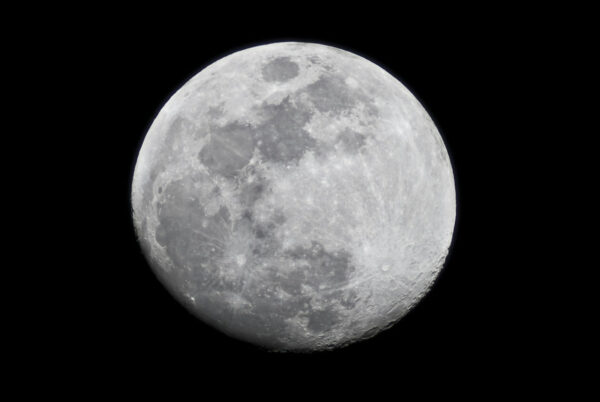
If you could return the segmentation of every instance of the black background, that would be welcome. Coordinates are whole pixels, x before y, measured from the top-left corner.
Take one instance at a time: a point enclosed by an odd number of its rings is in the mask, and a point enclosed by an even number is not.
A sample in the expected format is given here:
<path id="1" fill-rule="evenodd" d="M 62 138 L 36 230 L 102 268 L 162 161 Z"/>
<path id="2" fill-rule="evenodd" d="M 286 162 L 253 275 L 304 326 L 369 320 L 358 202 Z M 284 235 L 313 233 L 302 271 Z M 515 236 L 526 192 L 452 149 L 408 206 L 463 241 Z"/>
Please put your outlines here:
<path id="1" fill-rule="evenodd" d="M 186 386 L 210 388 L 225 382 L 232 388 L 241 381 L 259 390 L 291 387 L 311 390 L 318 385 L 354 391 L 362 384 L 379 384 L 378 390 L 401 387 L 429 378 L 502 392 L 509 384 L 530 383 L 534 372 L 551 360 L 536 329 L 547 320 L 538 310 L 539 298 L 532 290 L 530 280 L 546 268 L 535 262 L 535 246 L 541 205 L 531 197 L 543 184 L 537 157 L 541 132 L 531 129 L 538 114 L 534 98 L 539 96 L 539 65 L 547 47 L 560 40 L 551 29 L 532 23 L 541 19 L 538 14 L 480 12 L 476 18 L 458 9 L 456 17 L 407 12 L 392 16 L 369 12 L 351 15 L 276 10 L 263 19 L 239 9 L 233 19 L 229 13 L 201 13 L 183 9 L 174 14 L 143 16 L 133 12 L 91 13 L 50 29 L 53 35 L 37 37 L 45 52 L 38 57 L 57 66 L 52 88 L 62 108 L 60 146 L 63 152 L 54 160 L 62 181 L 53 183 L 51 191 L 68 193 L 68 209 L 57 214 L 57 223 L 69 236 L 62 235 L 61 262 L 67 272 L 53 298 L 60 301 L 47 323 L 53 335 L 40 345 L 49 356 L 45 361 L 50 370 L 63 365 L 77 381 L 125 382 L 140 378 L 147 385 L 172 377 Z M 457 189 L 457 220 L 450 254 L 442 271 L 428 295 L 399 323 L 376 337 L 336 351 L 313 354 L 275 354 L 225 336 L 191 316 L 163 288 L 149 268 L 136 241 L 131 218 L 130 187 L 137 154 L 152 120 L 171 95 L 202 68 L 234 51 L 261 44 L 287 40 L 323 43 L 352 51 L 380 65 L 405 84 L 429 112 L 442 135 L 452 161 Z M 451 385 L 438 385 L 442 392 Z"/>

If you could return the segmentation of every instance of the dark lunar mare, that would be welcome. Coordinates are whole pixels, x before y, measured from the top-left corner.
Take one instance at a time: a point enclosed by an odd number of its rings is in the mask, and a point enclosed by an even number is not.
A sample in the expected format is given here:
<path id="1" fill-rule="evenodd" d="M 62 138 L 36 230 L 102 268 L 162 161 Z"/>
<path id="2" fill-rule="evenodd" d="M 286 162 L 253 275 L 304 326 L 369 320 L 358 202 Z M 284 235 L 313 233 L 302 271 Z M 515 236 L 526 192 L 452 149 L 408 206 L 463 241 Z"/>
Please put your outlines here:
<path id="1" fill-rule="evenodd" d="M 230 235 L 230 214 L 227 208 L 221 206 L 215 214 L 208 214 L 194 190 L 197 181 L 203 181 L 202 185 L 207 185 L 209 180 L 203 173 L 197 173 L 169 183 L 163 191 L 166 201 L 157 203 L 157 211 L 159 223 L 156 229 L 155 236 L 157 242 L 164 247 L 167 254 L 175 266 L 173 273 L 176 283 L 189 292 L 198 289 L 214 289 L 224 286 L 218 281 L 219 273 L 217 263 L 223 256 L 225 247 Z M 212 196 L 218 197 L 218 188 L 213 185 Z M 187 289 L 189 283 L 193 283 L 192 288 Z"/>
<path id="2" fill-rule="evenodd" d="M 261 71 L 263 79 L 268 82 L 286 82 L 298 76 L 299 72 L 299 66 L 288 57 L 278 57 L 264 65 Z"/>
<path id="3" fill-rule="evenodd" d="M 265 119 L 262 123 L 254 126 L 247 123 L 235 121 L 224 126 L 212 126 L 210 140 L 203 148 L 198 155 L 201 162 L 213 173 L 228 178 L 235 178 L 249 162 L 253 155 L 255 147 L 259 150 L 263 160 L 267 162 L 282 164 L 296 162 L 302 157 L 307 150 L 316 148 L 317 142 L 302 128 L 311 118 L 311 112 L 295 105 L 287 97 L 280 104 L 271 105 L 264 102 L 255 110 Z"/>
<path id="4" fill-rule="evenodd" d="M 335 74 L 327 72 L 320 76 L 318 80 L 304 88 L 301 92 L 307 95 L 317 110 L 323 113 L 341 114 L 355 107 L 359 103 L 364 104 L 367 114 L 373 117 L 378 115 L 378 111 L 371 98 L 360 90 L 350 88 L 344 81 L 339 74 Z"/>
<path id="5" fill-rule="evenodd" d="M 297 101 L 301 96 L 306 95 L 312 104 L 318 111 L 335 115 L 343 114 L 361 103 L 365 106 L 367 115 L 374 117 L 379 113 L 371 98 L 359 90 L 350 88 L 339 76 L 326 71 L 319 79 L 296 93 L 286 97 L 277 105 L 264 102 L 254 108 L 252 113 L 261 117 L 262 123 L 255 125 L 235 120 L 223 126 L 209 125 L 210 139 L 197 156 L 212 173 L 233 179 L 248 164 L 256 147 L 260 151 L 263 161 L 281 164 L 297 163 L 307 151 L 317 149 L 319 154 L 324 149 L 330 149 L 329 145 L 318 141 L 309 134 L 304 128 L 314 114 L 309 107 Z M 263 68 L 263 75 L 287 80 L 297 74 L 297 65 L 286 58 L 280 58 L 267 63 Z M 351 153 L 364 144 L 364 135 L 352 130 L 347 129 L 338 134 L 338 139 L 342 141 L 346 151 Z M 213 108 L 212 113 L 221 113 L 218 108 Z"/>

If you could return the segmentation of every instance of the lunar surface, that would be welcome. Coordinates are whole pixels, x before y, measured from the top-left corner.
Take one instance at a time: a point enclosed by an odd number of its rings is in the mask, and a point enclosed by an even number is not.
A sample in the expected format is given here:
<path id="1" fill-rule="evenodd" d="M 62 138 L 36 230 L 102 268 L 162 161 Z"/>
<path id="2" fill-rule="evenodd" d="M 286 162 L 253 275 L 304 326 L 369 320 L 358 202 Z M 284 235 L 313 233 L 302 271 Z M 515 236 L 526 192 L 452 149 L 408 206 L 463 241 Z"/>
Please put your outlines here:
<path id="1" fill-rule="evenodd" d="M 276 351 L 315 351 L 340 347 L 374 335 L 401 319 L 427 292 L 442 267 L 451 242 L 455 218 L 455 191 L 451 163 L 439 132 L 421 104 L 397 79 L 375 64 L 355 54 L 329 46 L 307 43 L 285 42 L 249 48 L 220 59 L 191 78 L 165 104 L 148 131 L 137 159 L 132 186 L 133 221 L 141 247 L 150 265 L 170 292 L 198 318 L 231 336 Z"/>

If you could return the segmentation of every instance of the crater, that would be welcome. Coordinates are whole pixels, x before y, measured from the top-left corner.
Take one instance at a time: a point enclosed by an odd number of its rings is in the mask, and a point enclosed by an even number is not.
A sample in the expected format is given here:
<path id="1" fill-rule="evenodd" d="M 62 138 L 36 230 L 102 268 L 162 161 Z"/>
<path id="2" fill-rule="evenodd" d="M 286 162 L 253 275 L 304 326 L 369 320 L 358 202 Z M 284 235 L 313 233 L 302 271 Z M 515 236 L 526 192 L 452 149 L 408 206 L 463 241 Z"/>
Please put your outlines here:
<path id="1" fill-rule="evenodd" d="M 285 82 L 290 80 L 295 77 L 299 75 L 299 66 L 288 57 L 279 57 L 264 65 L 262 69 L 262 75 L 264 80 L 268 82 Z"/>

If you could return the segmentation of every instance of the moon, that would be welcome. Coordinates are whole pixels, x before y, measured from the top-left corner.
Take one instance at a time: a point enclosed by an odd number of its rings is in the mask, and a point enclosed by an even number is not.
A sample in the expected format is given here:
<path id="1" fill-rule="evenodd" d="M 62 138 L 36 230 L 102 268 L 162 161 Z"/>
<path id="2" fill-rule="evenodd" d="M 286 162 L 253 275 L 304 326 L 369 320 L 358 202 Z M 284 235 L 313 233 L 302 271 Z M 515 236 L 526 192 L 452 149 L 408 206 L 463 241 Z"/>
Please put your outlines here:
<path id="1" fill-rule="evenodd" d="M 351 52 L 315 43 L 281 42 L 249 48 L 229 55 L 206 67 L 181 87 L 164 105 L 146 134 L 138 156 L 133 177 L 131 198 L 134 227 L 145 257 L 164 286 L 195 316 L 230 336 L 270 350 L 306 352 L 338 348 L 373 336 L 397 322 L 426 294 L 443 266 L 453 236 L 456 208 L 454 180 L 448 153 L 438 130 L 425 109 L 404 85 L 378 65 Z"/>

